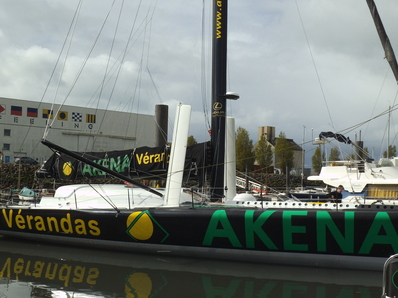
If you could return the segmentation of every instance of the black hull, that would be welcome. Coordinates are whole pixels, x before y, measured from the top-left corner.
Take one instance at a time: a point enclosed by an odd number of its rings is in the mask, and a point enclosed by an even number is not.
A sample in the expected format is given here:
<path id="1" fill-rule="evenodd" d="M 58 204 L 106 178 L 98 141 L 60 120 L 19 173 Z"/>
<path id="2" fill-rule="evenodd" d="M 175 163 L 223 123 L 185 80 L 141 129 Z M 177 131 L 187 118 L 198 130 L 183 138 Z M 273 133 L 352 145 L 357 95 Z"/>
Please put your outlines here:
<path id="1" fill-rule="evenodd" d="M 259 262 L 273 264 L 288 264 L 337 268 L 354 268 L 380 270 L 387 258 L 398 251 L 397 233 L 398 229 L 398 212 L 378 210 L 302 210 L 293 209 L 265 210 L 241 208 L 226 208 L 201 207 L 197 208 L 152 208 L 144 210 L 124 210 L 119 212 L 112 210 L 60 210 L 38 209 L 2 209 L 0 219 L 0 234 L 28 239 L 48 241 L 61 244 L 68 244 L 91 247 L 99 247 L 107 249 L 168 255 L 238 260 L 249 262 Z"/>

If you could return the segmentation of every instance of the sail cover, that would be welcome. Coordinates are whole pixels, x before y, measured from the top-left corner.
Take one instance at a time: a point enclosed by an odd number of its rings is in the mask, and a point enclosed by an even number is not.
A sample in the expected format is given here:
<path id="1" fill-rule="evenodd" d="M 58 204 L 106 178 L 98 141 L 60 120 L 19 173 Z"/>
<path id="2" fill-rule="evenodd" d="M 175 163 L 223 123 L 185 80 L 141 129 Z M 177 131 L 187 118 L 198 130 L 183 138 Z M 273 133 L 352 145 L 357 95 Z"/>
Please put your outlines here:
<path id="1" fill-rule="evenodd" d="M 336 133 L 330 132 L 321 132 L 319 135 L 319 137 L 320 139 L 325 138 L 334 138 L 340 142 L 347 143 L 345 144 L 350 144 L 353 142 L 348 138 L 350 137 L 345 137 L 344 135 Z"/>
<path id="2" fill-rule="evenodd" d="M 389 63 L 394 75 L 397 82 L 398 84 L 398 67 L 396 58 L 392 47 L 388 37 L 385 30 L 377 9 L 375 4 L 373 0 L 367 0 L 368 5 L 378 33 L 381 42 L 384 50 L 385 52 L 385 57 L 388 62 Z"/>
<path id="3" fill-rule="evenodd" d="M 165 178 L 170 155 L 170 147 L 163 146 L 161 147 L 141 147 L 133 149 L 104 152 L 73 152 L 109 169 L 130 178 Z M 55 152 L 46 162 L 40 170 L 35 174 L 39 178 L 55 178 L 65 180 L 74 180 L 83 178 L 92 179 L 103 179 L 109 177 L 108 174 L 64 153 Z M 196 179 L 202 184 L 208 158 L 209 142 L 204 142 L 187 147 L 184 175 L 185 180 L 190 179 Z"/>

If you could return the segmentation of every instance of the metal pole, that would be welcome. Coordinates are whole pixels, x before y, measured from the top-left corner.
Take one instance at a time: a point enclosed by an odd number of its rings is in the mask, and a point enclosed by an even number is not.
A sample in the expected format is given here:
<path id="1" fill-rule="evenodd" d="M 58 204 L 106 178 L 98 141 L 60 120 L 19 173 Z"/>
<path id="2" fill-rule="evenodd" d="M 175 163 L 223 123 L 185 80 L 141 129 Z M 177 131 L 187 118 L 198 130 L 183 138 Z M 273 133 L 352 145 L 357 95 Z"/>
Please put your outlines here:
<path id="1" fill-rule="evenodd" d="M 228 0 L 213 0 L 213 29 L 212 60 L 212 126 L 211 143 L 213 155 L 213 167 L 212 169 L 210 190 L 212 202 L 223 198 L 224 192 L 224 170 L 225 132 L 226 110 L 226 97 L 227 51 L 227 9 Z"/>
<path id="2" fill-rule="evenodd" d="M 155 133 L 155 142 L 154 146 L 157 147 L 165 146 L 167 144 L 168 132 L 168 106 L 166 105 L 159 104 L 155 106 L 155 122 L 156 126 Z"/>

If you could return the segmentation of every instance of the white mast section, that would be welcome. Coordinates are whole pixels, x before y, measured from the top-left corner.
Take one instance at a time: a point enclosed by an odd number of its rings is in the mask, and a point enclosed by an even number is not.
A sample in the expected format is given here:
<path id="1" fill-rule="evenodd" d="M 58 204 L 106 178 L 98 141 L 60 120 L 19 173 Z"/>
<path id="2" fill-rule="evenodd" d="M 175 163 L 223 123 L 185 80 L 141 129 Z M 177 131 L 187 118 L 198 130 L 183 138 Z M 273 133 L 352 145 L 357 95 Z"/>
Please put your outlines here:
<path id="1" fill-rule="evenodd" d="M 225 159 L 224 174 L 225 172 L 224 179 L 224 184 L 227 189 L 224 189 L 224 200 L 228 201 L 233 199 L 236 195 L 236 163 L 235 132 L 235 119 L 231 117 L 227 117 L 226 122 L 226 138 L 225 140 L 226 144 L 225 146 L 226 150 Z"/>
<path id="2" fill-rule="evenodd" d="M 183 176 L 183 171 L 184 169 L 188 135 L 191 112 L 191 106 L 179 104 L 177 109 L 173 133 L 173 137 L 170 156 L 170 161 L 168 169 L 164 203 L 168 206 L 178 206 L 180 199 Z"/>

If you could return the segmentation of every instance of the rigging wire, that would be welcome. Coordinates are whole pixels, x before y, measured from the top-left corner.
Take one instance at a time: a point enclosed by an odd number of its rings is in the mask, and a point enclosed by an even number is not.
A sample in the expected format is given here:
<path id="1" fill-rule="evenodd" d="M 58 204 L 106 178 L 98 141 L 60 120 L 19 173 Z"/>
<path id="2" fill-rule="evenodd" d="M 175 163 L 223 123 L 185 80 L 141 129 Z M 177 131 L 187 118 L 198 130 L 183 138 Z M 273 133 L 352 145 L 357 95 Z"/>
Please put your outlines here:
<path id="1" fill-rule="evenodd" d="M 42 95 L 39 103 L 38 108 L 39 109 L 49 88 L 51 82 L 53 78 L 59 62 L 61 58 L 61 54 L 63 51 L 67 43 L 68 37 L 73 27 L 80 12 L 81 7 L 82 3 L 83 0 L 80 0 L 79 3 L 78 3 L 67 33 L 62 46 L 61 49 L 60 53 L 58 57 L 51 73 L 48 81 Z M 31 124 L 28 129 L 22 141 L 19 151 L 21 151 L 24 143 L 26 139 L 29 134 L 31 127 L 32 129 L 32 124 Z M 43 139 L 47 138 L 48 131 L 47 126 L 46 128 L 43 135 Z M 32 151 L 34 151 L 40 143 L 39 140 L 36 145 L 33 149 Z"/>
<path id="2" fill-rule="evenodd" d="M 326 97 L 323 87 L 318 70 L 315 61 L 314 56 L 311 49 L 306 31 L 304 24 L 299 7 L 297 0 L 295 0 L 295 2 L 299 17 L 303 31 L 307 44 L 308 48 L 311 58 L 318 81 L 321 91 L 324 102 L 325 103 L 328 114 L 332 126 L 334 129 L 334 125 L 333 120 L 331 116 L 330 111 Z"/>
<path id="3" fill-rule="evenodd" d="M 84 69 L 84 68 L 88 61 L 90 56 L 93 51 L 106 24 L 113 7 L 115 2 L 115 0 L 114 0 L 111 5 L 101 26 L 99 31 L 96 36 L 93 43 L 90 48 L 88 52 L 73 81 L 60 107 L 57 112 L 59 112 L 59 110 L 65 103 L 75 86 L 78 80 Z M 54 118 L 52 122 L 56 121 L 55 120 Z"/>
<path id="4" fill-rule="evenodd" d="M 114 34 L 109 52 L 106 68 L 105 67 L 104 73 L 103 80 L 102 78 L 100 92 L 98 96 L 97 106 L 95 110 L 95 114 L 97 113 L 104 88 L 104 86 L 108 72 L 109 66 L 113 51 L 117 34 L 124 5 L 124 0 L 123 0 L 120 6 L 118 17 L 115 28 Z M 107 112 L 114 89 L 115 85 L 117 81 L 117 76 L 116 76 L 111 93 L 110 93 L 109 97 L 104 114 L 99 124 L 99 129 L 101 129 L 103 123 Z M 98 135 L 94 137 L 92 144 L 92 148 L 94 148 L 96 142 L 98 137 Z M 89 138 L 87 141 L 87 146 L 89 142 Z M 122 63 L 124 61 L 121 61 L 121 65 Z M 120 72 L 120 67 L 119 70 Z"/>
<path id="5" fill-rule="evenodd" d="M 48 118 L 53 120 L 51 121 L 47 121 L 46 126 L 46 128 L 50 128 L 54 122 L 55 121 L 54 112 L 54 106 L 59 90 L 62 80 L 62 76 L 64 72 L 66 66 L 66 62 L 69 56 L 69 54 L 72 42 L 78 19 L 79 18 L 76 18 L 76 22 L 74 24 L 70 40 L 68 45 L 63 63 L 61 69 L 60 74 L 53 99 L 50 110 L 48 112 Z M 62 106 L 63 105 L 61 105 L 55 115 L 57 115 L 60 110 Z"/>
<path id="6" fill-rule="evenodd" d="M 149 30 L 149 34 L 147 51 L 146 56 L 147 54 L 146 73 L 147 71 L 150 80 L 155 91 L 157 98 L 162 105 L 164 101 L 161 95 L 157 86 L 150 70 L 149 63 L 149 58 L 150 54 L 149 52 L 151 43 L 152 29 L 152 21 L 150 24 Z M 168 138 L 167 132 L 162 129 L 157 121 L 156 122 L 157 118 L 155 117 L 154 116 L 156 128 L 160 131 L 161 135 L 166 141 L 167 143 L 167 136 Z M 150 20 L 152 20 L 156 9 L 157 4 L 156 0 L 155 5 L 151 15 Z M 173 126 L 170 116 L 168 116 L 168 125 Z"/>

